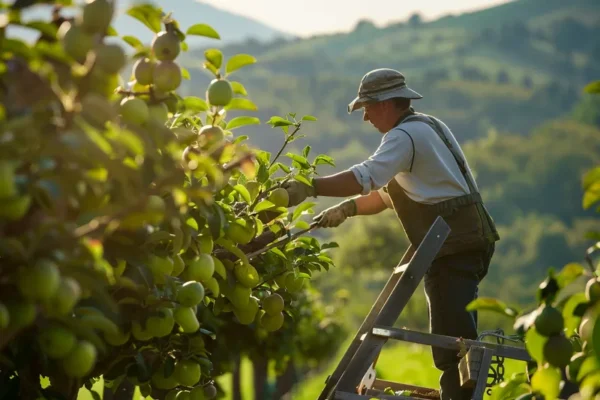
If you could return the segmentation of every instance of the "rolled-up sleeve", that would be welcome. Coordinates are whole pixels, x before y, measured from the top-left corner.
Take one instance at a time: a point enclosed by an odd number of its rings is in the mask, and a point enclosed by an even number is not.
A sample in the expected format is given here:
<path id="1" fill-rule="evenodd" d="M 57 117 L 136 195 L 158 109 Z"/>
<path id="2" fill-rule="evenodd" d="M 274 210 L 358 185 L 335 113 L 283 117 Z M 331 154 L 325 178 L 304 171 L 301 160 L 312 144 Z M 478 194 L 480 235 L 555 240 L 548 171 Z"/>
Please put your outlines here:
<path id="1" fill-rule="evenodd" d="M 413 149 L 412 142 L 408 134 L 400 130 L 395 129 L 386 134 L 377 150 L 368 159 L 361 163 L 353 166 L 349 169 L 351 170 L 362 187 L 362 194 L 365 195 L 384 186 L 397 174 L 404 171 L 408 171 L 413 155 Z"/>

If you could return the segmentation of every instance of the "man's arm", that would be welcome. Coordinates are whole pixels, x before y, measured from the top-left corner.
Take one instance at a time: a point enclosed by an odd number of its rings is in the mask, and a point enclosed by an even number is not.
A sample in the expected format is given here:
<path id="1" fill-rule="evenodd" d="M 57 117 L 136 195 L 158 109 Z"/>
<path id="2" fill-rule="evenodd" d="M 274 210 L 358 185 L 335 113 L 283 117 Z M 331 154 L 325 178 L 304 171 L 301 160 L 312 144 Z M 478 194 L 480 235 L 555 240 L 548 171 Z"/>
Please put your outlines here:
<path id="1" fill-rule="evenodd" d="M 380 213 L 388 208 L 378 191 L 373 191 L 369 194 L 355 198 L 356 206 L 356 215 L 371 215 Z"/>
<path id="2" fill-rule="evenodd" d="M 314 196 L 340 197 L 347 197 L 360 194 L 362 190 L 362 187 L 357 180 L 354 174 L 349 170 L 348 170 L 335 174 L 323 177 L 314 178 L 313 180 Z"/>

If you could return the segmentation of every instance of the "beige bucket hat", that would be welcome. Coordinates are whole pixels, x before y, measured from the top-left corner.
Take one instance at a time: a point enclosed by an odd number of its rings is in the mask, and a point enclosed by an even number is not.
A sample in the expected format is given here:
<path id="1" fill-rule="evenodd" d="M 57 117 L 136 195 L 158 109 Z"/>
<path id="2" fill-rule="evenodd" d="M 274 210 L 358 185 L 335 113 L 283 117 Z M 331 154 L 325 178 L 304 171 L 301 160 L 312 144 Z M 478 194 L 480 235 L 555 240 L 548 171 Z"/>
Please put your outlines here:
<path id="1" fill-rule="evenodd" d="M 356 110 L 362 108 L 365 104 L 369 103 L 382 101 L 398 97 L 412 99 L 420 99 L 424 96 L 409 88 L 406 84 L 406 80 L 403 74 L 396 70 L 388 68 L 379 68 L 366 73 L 361 80 L 359 87 L 357 96 L 348 106 L 348 114 Z"/>

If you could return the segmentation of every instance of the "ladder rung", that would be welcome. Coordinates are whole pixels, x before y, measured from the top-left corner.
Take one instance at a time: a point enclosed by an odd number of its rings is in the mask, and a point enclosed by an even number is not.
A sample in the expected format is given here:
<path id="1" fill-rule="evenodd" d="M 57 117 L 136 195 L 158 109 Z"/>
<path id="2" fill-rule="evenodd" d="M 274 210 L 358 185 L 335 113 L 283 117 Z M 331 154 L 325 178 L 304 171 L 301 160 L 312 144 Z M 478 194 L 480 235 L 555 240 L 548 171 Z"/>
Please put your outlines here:
<path id="1" fill-rule="evenodd" d="M 426 345 L 450 349 L 460 349 L 459 345 L 458 338 L 454 337 L 408 330 L 407 329 L 387 327 L 374 327 L 372 331 L 373 335 L 376 336 Z M 486 348 L 494 352 L 497 356 L 524 361 L 530 361 L 531 357 L 525 348 L 523 348 L 468 339 L 462 339 L 467 349 L 474 345 Z"/>
<path id="2" fill-rule="evenodd" d="M 389 395 L 361 395 L 354 393 L 336 391 L 335 393 L 334 400 L 370 400 L 374 399 L 391 400 L 414 400 L 414 397 L 401 396 Z"/>
<path id="3" fill-rule="evenodd" d="M 390 381 L 379 379 L 375 379 L 372 389 L 383 391 L 385 388 L 390 387 L 393 391 L 407 390 L 418 393 L 420 395 L 427 395 L 428 398 L 431 398 L 436 395 L 439 399 L 439 390 L 435 389 L 418 386 Z"/>

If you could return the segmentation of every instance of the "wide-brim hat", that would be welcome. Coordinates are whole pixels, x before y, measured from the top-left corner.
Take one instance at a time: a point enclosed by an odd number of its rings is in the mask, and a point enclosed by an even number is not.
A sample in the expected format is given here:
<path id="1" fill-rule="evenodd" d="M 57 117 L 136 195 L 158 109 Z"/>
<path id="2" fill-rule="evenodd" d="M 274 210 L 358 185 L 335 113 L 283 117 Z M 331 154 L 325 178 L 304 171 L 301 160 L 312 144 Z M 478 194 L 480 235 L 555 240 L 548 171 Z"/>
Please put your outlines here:
<path id="1" fill-rule="evenodd" d="M 382 101 L 394 98 L 421 99 L 423 96 L 406 85 L 406 79 L 402 73 L 396 70 L 387 68 L 379 68 L 371 71 L 364 75 L 360 83 L 357 97 L 348 105 L 348 112 L 351 113 L 356 110 L 362 108 L 365 104 Z"/>

